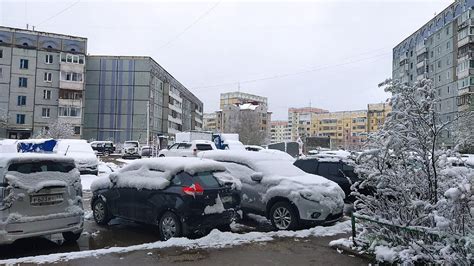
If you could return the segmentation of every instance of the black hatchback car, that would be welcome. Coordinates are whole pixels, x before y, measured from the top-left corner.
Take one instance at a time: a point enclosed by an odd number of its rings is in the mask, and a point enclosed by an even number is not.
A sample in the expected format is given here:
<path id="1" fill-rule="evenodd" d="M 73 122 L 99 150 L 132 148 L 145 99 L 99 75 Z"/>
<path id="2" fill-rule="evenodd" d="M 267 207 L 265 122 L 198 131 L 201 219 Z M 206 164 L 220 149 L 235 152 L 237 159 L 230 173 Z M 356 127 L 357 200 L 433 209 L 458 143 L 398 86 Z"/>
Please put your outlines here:
<path id="1" fill-rule="evenodd" d="M 92 184 L 93 196 L 91 202 L 94 220 L 100 225 L 106 225 L 112 218 L 117 217 L 152 225 L 157 225 L 161 239 L 166 240 L 175 237 L 185 236 L 196 233 L 205 233 L 214 228 L 227 229 L 235 217 L 240 205 L 239 181 L 230 176 L 223 165 L 217 162 L 192 158 L 170 158 L 160 158 L 142 159 L 134 162 L 127 166 L 119 172 L 111 174 L 108 179 L 100 179 Z"/>
<path id="2" fill-rule="evenodd" d="M 355 198 L 350 195 L 351 191 L 351 187 L 354 182 L 360 181 L 356 173 L 354 173 L 354 167 L 350 165 L 345 161 L 337 158 L 323 158 L 309 157 L 296 160 L 294 164 L 296 166 L 305 172 L 311 174 L 322 176 L 338 184 L 343 190 L 346 196 L 345 201 L 348 202 L 353 202 Z"/>

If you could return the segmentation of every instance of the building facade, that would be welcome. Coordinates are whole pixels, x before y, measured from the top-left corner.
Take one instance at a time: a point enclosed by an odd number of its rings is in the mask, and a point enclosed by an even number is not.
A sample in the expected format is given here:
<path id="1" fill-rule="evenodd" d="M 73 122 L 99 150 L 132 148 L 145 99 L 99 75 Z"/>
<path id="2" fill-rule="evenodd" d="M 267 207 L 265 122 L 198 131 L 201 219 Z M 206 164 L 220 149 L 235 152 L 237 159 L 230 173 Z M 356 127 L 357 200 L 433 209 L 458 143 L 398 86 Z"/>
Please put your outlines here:
<path id="1" fill-rule="evenodd" d="M 59 121 L 71 124 L 74 130 L 74 137 L 80 138 L 83 130 L 84 88 L 86 55 L 87 51 L 87 38 L 4 27 L 0 27 L 0 117 L 4 115 L 7 121 L 0 128 L 0 138 L 7 138 L 20 139 L 29 138 L 43 130 L 47 130 L 52 123 Z"/>
<path id="2" fill-rule="evenodd" d="M 376 132 L 383 126 L 388 115 L 391 111 L 392 109 L 390 104 L 388 103 L 379 103 L 375 104 L 368 104 L 367 113 L 367 132 L 368 134 Z"/>
<path id="3" fill-rule="evenodd" d="M 119 143 L 129 140 L 137 140 L 144 144 L 148 141 L 156 142 L 161 138 L 173 138 L 175 133 L 182 131 L 195 130 L 202 130 L 203 116 L 203 103 L 150 57 L 128 56 L 87 56 L 88 63 L 86 69 L 87 78 L 85 99 L 86 103 L 85 113 L 84 139 L 109 140 Z"/>
<path id="4" fill-rule="evenodd" d="M 273 144 L 273 143 L 286 142 L 291 141 L 291 131 L 289 127 L 288 126 L 288 121 L 271 121 L 270 139 L 270 143 Z"/>
<path id="5" fill-rule="evenodd" d="M 312 121 L 312 117 L 314 114 L 327 113 L 328 111 L 323 109 L 310 107 L 306 107 L 302 108 L 289 108 L 288 113 L 288 126 L 291 133 L 291 140 L 296 141 L 300 138 L 311 136 Z"/>
<path id="6" fill-rule="evenodd" d="M 441 116 L 443 122 L 455 119 L 459 112 L 474 110 L 474 103 L 472 94 L 474 93 L 474 49 L 474 14 L 472 9 L 474 5 L 474 0 L 457 0 L 400 43 L 393 50 L 393 70 L 392 77 L 404 83 L 411 84 L 425 78 L 431 79 L 441 100 L 436 107 Z M 444 131 L 439 145 L 451 147 L 455 144 L 455 132 L 458 125 L 454 125 Z"/>
<path id="7" fill-rule="evenodd" d="M 222 93 L 220 96 L 220 109 L 224 109 L 225 106 L 232 105 L 240 105 L 248 103 L 251 103 L 255 105 L 262 105 L 268 107 L 268 99 L 269 98 L 238 91 L 239 92 L 234 92 Z"/>

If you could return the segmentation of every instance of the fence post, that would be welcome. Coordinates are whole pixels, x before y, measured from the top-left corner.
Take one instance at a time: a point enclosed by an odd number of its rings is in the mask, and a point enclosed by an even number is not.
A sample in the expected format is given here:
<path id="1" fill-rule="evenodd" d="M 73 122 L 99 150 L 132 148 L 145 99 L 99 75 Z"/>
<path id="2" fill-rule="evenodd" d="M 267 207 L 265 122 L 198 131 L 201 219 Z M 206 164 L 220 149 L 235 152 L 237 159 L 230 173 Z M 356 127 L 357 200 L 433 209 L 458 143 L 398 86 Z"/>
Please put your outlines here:
<path id="1" fill-rule="evenodd" d="M 354 214 L 352 214 L 351 217 L 352 233 L 353 242 L 354 246 L 357 246 L 355 238 L 356 238 L 356 227 L 355 223 L 356 223 Z"/>

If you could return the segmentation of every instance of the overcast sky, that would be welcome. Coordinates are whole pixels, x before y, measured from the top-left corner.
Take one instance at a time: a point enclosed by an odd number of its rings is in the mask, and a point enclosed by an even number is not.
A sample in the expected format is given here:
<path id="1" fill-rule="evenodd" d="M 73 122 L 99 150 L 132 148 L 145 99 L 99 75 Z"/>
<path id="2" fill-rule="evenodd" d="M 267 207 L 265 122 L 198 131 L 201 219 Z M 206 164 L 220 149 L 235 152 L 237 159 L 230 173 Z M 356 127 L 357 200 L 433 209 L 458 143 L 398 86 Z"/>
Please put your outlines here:
<path id="1" fill-rule="evenodd" d="M 286 119 L 288 107 L 303 107 L 309 105 L 335 111 L 363 109 L 370 103 L 382 102 L 389 96 L 376 86 L 386 78 L 391 76 L 391 49 L 450 4 L 452 0 L 387 1 L 383 0 L 309 1 L 187 1 L 108 1 L 74 0 L 62 1 L 0 0 L 0 25 L 25 28 L 27 23 L 35 25 L 37 30 L 74 35 L 88 38 L 88 53 L 93 54 L 122 55 L 150 55 L 170 73 L 204 102 L 205 113 L 219 109 L 219 93 L 238 90 L 240 81 L 240 90 L 268 97 L 270 109 L 274 114 L 274 119 Z"/>

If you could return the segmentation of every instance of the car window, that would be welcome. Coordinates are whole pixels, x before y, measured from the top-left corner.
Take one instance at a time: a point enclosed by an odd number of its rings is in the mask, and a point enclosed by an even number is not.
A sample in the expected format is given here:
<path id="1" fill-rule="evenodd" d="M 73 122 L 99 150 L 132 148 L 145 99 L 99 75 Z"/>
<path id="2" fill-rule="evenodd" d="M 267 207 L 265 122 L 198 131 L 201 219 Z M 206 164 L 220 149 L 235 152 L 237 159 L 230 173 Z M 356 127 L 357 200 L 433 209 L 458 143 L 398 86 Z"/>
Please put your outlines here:
<path id="1" fill-rule="evenodd" d="M 191 145 L 190 143 L 181 143 L 180 145 L 179 143 L 178 149 L 188 149 L 192 146 Z"/>
<path id="2" fill-rule="evenodd" d="M 177 174 L 171 181 L 172 184 L 178 186 L 190 186 L 196 183 L 200 183 L 198 184 L 205 189 L 213 188 L 217 188 L 221 187 L 221 186 L 217 180 L 213 175 L 212 172 L 204 172 L 198 173 L 193 176 L 185 172 L 180 172 L 182 173 Z"/>
<path id="3" fill-rule="evenodd" d="M 338 163 L 326 162 L 320 162 L 319 164 L 318 171 L 318 175 L 325 176 L 338 176 L 340 175 Z"/>
<path id="4" fill-rule="evenodd" d="M 204 151 L 213 150 L 212 146 L 209 144 L 196 144 L 196 149 L 200 151 Z"/>
<path id="5" fill-rule="evenodd" d="M 300 159 L 293 164 L 307 173 L 313 174 L 317 174 L 318 161 L 315 159 Z"/>
<path id="6" fill-rule="evenodd" d="M 70 171 L 75 167 L 73 164 L 56 162 L 48 161 L 43 162 L 21 163 L 14 163 L 9 166 L 8 170 L 10 171 L 14 171 L 26 174 L 41 172 L 59 172 L 66 173 Z"/>

